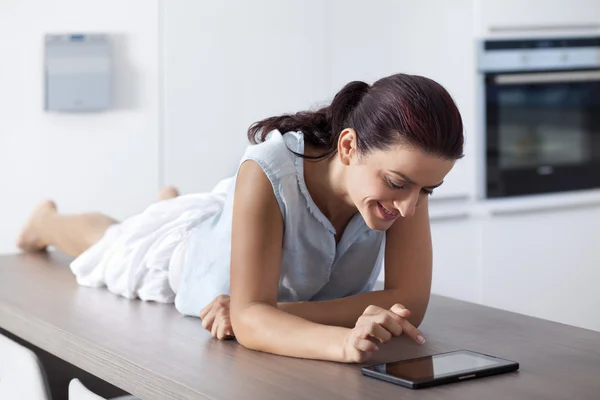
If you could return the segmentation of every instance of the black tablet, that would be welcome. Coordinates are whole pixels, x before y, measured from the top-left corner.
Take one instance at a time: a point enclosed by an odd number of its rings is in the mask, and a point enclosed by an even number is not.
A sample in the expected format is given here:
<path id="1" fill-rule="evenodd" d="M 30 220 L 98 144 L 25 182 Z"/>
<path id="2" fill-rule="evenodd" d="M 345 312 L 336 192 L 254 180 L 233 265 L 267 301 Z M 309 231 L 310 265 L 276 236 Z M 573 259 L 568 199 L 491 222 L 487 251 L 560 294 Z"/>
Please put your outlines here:
<path id="1" fill-rule="evenodd" d="M 370 366 L 362 368 L 363 375 L 379 379 L 413 389 L 417 389 L 465 380 L 514 371 L 519 368 L 519 363 L 467 350 L 460 350 L 452 352 L 444 353 L 423 357 L 384 364 Z"/>

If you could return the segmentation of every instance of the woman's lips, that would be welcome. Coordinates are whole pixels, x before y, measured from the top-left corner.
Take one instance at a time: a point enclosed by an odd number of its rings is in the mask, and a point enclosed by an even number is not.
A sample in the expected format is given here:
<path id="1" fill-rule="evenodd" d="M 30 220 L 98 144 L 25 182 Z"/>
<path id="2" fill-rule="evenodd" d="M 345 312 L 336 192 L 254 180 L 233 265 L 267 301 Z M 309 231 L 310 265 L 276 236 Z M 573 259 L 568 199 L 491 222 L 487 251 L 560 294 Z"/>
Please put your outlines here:
<path id="1" fill-rule="evenodd" d="M 383 218 L 387 220 L 393 220 L 397 219 L 400 215 L 399 211 L 395 213 L 387 209 L 380 204 L 382 203 L 377 202 L 378 208 Z"/>

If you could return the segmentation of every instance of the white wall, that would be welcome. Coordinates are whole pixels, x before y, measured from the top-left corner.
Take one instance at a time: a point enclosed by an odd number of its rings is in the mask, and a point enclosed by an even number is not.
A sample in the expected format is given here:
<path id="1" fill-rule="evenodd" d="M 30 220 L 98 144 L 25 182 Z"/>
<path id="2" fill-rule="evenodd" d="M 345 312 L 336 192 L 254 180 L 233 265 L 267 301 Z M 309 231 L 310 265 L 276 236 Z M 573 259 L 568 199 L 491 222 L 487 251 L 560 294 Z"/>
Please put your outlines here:
<path id="1" fill-rule="evenodd" d="M 329 51 L 323 0 L 226 0 L 210 2 L 191 0 L 176 0 L 163 2 L 164 93 L 165 141 L 164 145 L 165 181 L 176 184 L 184 192 L 208 191 L 218 180 L 233 174 L 248 142 L 246 132 L 251 123 L 270 116 L 299 111 L 330 99 Z"/>
<path id="2" fill-rule="evenodd" d="M 0 179 L 3 197 L 0 201 L 0 252 L 14 251 L 14 237 L 33 205 L 42 198 L 54 198 L 64 212 L 78 212 L 90 209 L 104 211 L 118 218 L 122 218 L 140 210 L 153 199 L 158 185 L 159 101 L 158 24 L 158 0 L 114 0 L 92 1 L 68 0 L 0 0 Z M 51 114 L 43 111 L 43 47 L 44 33 L 94 32 L 111 34 L 115 40 L 116 88 L 116 110 L 94 114 Z"/>

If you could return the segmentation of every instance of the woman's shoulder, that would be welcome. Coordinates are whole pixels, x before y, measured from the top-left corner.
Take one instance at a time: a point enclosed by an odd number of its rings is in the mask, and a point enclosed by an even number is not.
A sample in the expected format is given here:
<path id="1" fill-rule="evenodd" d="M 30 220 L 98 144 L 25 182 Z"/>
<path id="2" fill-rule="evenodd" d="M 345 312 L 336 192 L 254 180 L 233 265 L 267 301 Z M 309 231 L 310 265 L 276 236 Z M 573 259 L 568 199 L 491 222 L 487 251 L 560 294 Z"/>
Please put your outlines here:
<path id="1" fill-rule="evenodd" d="M 296 170 L 297 154 L 303 152 L 303 138 L 301 133 L 293 132 L 282 134 L 278 131 L 272 131 L 269 136 L 264 142 L 254 145 L 248 147 L 241 162 L 242 163 L 248 160 L 252 160 L 259 164 L 271 181 L 275 179 L 279 180 L 285 176 L 295 174 Z"/>

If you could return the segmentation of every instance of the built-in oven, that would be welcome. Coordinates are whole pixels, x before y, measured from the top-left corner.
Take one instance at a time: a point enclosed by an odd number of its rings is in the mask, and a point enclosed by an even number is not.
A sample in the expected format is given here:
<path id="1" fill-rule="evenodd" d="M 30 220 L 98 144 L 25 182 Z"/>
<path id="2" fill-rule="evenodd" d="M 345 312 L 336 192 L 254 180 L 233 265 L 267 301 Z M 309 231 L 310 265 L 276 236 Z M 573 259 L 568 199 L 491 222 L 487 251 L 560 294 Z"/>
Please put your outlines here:
<path id="1" fill-rule="evenodd" d="M 485 134 L 484 158 L 484 197 L 491 198 L 600 188 L 600 37 L 560 38 L 521 40 L 484 40 L 480 42 L 479 61 L 483 106 L 481 110 L 481 119 Z"/>

